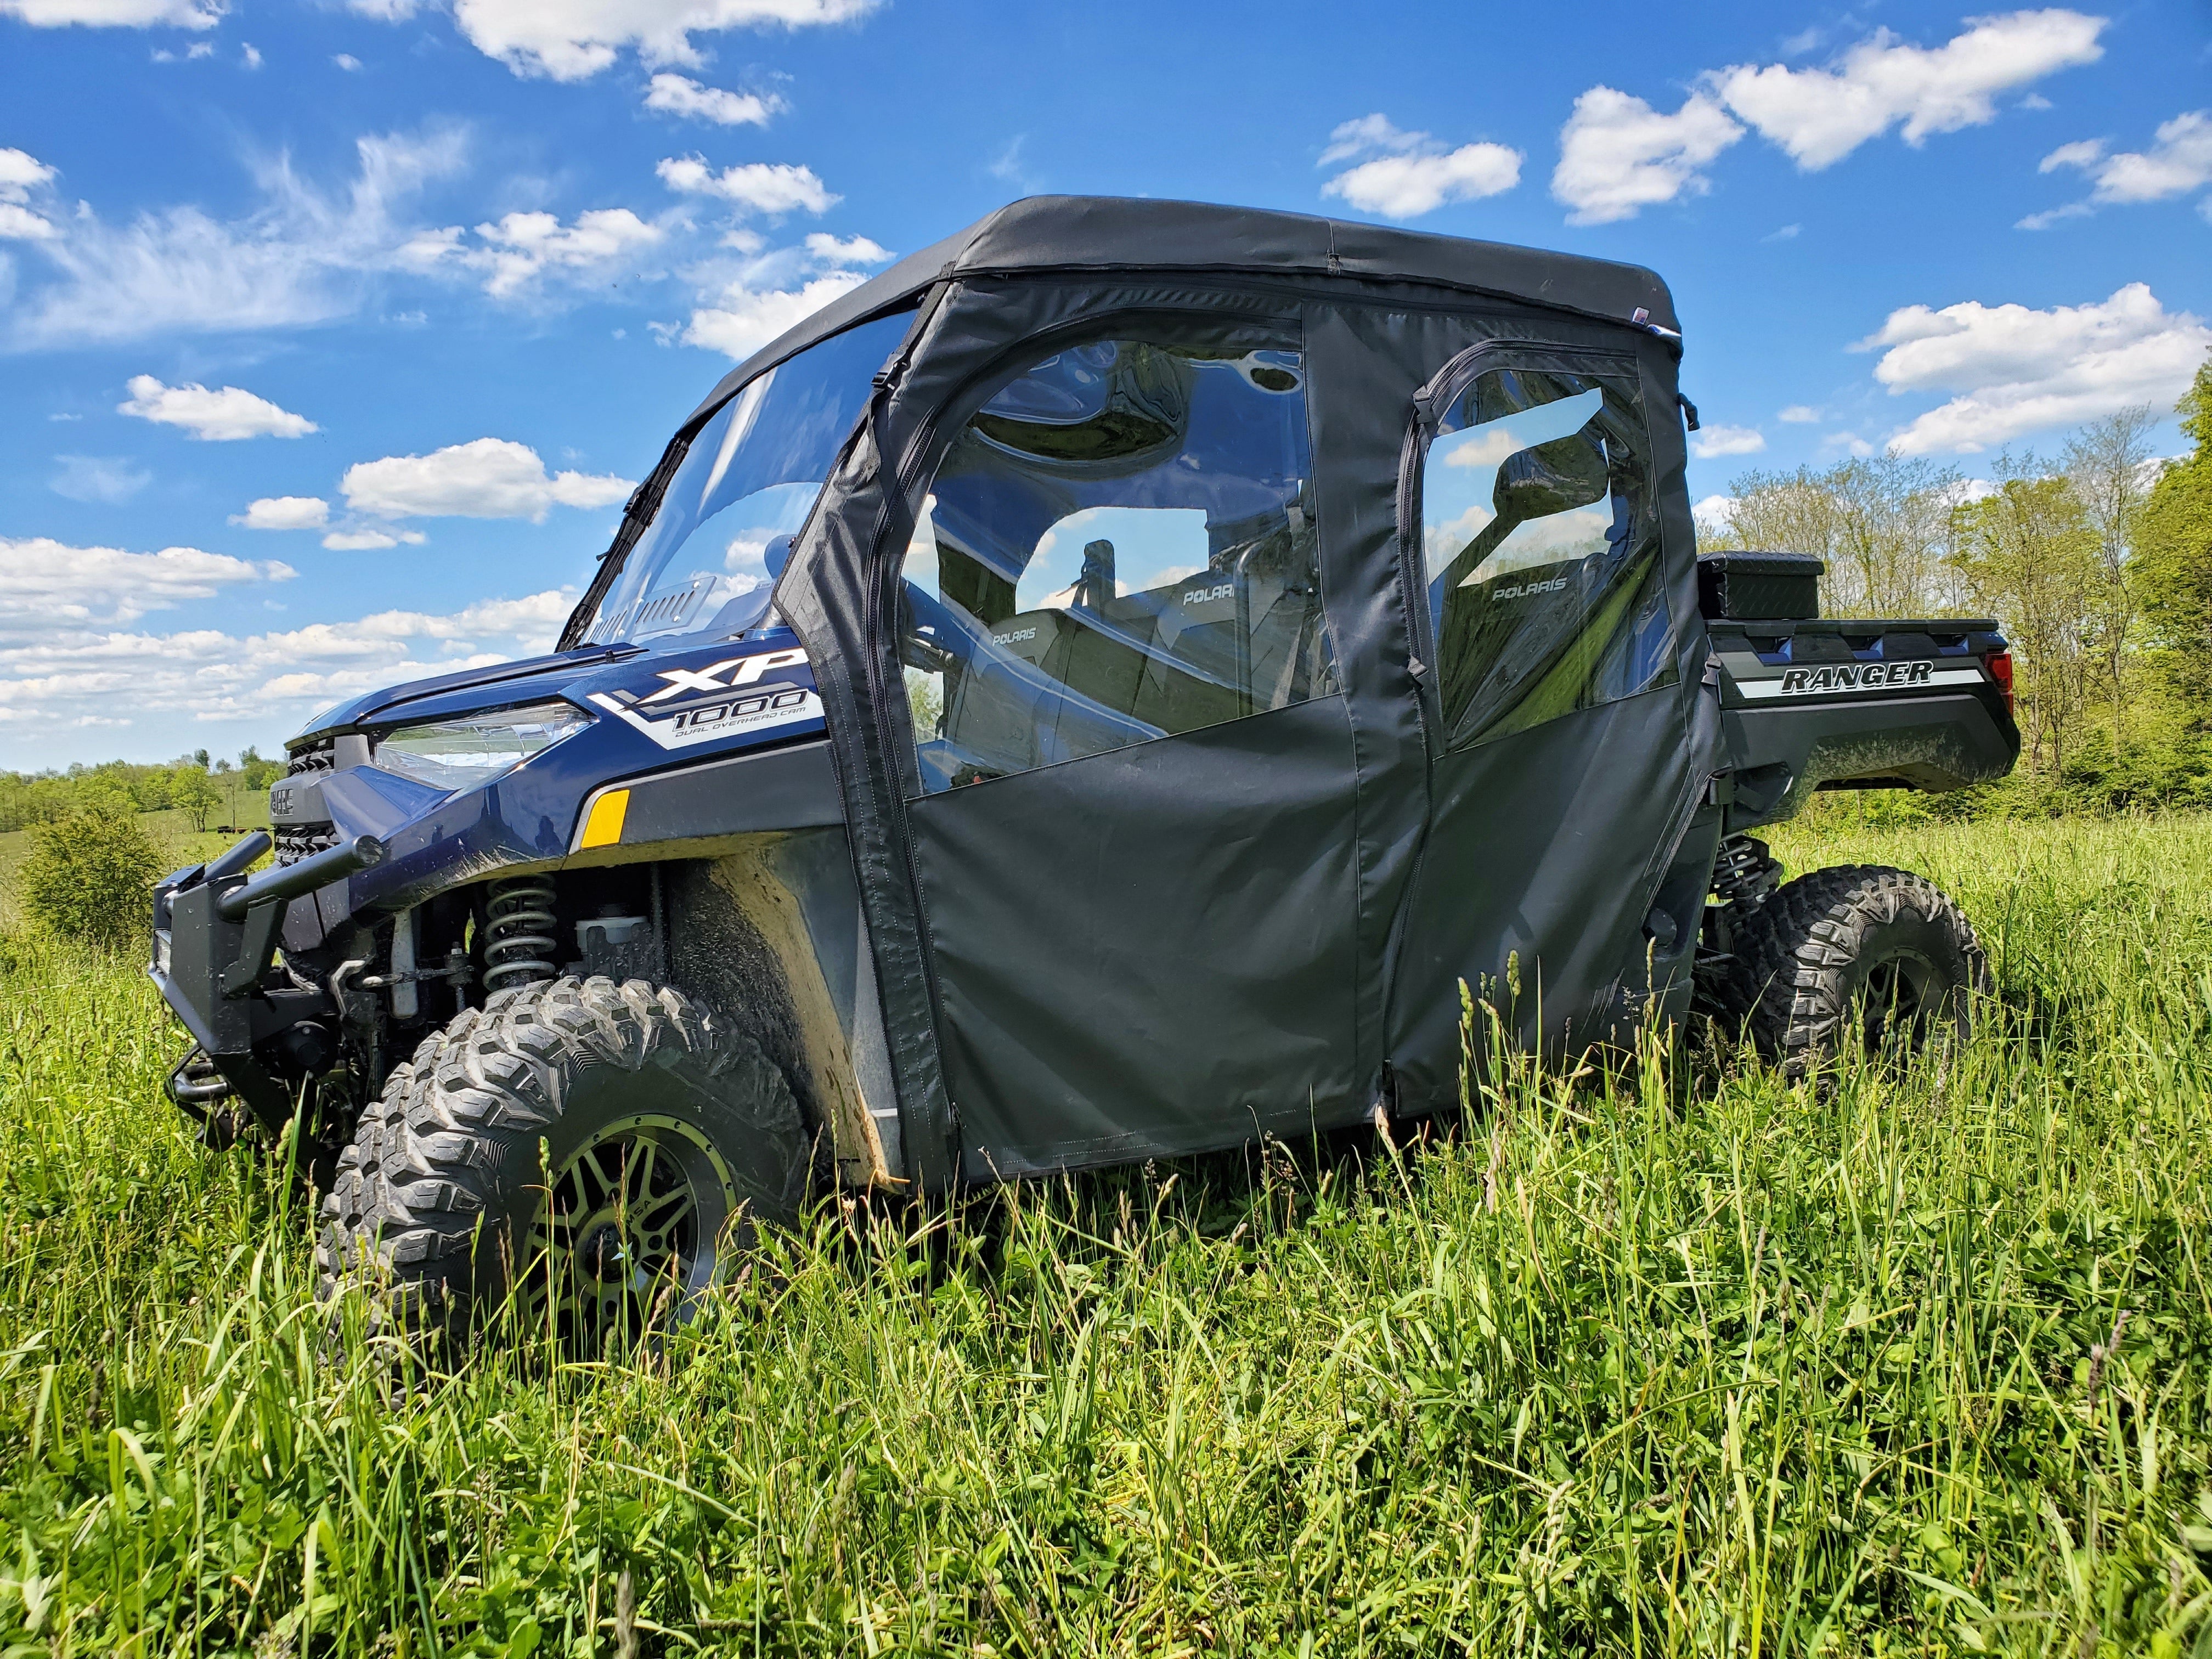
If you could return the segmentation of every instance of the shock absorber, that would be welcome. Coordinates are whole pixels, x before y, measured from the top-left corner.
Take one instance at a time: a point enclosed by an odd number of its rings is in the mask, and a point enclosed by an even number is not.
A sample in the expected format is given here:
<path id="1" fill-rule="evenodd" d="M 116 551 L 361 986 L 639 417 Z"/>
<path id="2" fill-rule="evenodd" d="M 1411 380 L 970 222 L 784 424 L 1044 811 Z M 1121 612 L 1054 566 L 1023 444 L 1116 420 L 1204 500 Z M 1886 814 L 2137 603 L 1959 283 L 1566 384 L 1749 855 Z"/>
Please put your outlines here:
<path id="1" fill-rule="evenodd" d="M 1747 834 L 1738 833 L 1728 836 L 1721 842 L 1712 879 L 1712 891 L 1718 901 L 1741 916 L 1759 908 L 1772 892 L 1782 867 L 1771 855 L 1765 843 Z"/>
<path id="2" fill-rule="evenodd" d="M 554 883 L 550 875 L 529 875 L 495 880 L 489 884 L 486 910 L 483 982 L 487 994 L 556 976 L 557 969 L 550 957 L 556 945 Z"/>
<path id="3" fill-rule="evenodd" d="M 1765 842 L 1740 832 L 1725 836 L 1717 848 L 1711 889 L 1714 902 L 1706 906 L 1705 923 L 1693 967 L 1698 1006 L 1709 1014 L 1740 1019 L 1745 1010 L 1732 1007 L 1729 989 L 1739 929 L 1772 896 L 1783 867 L 1772 858 Z"/>

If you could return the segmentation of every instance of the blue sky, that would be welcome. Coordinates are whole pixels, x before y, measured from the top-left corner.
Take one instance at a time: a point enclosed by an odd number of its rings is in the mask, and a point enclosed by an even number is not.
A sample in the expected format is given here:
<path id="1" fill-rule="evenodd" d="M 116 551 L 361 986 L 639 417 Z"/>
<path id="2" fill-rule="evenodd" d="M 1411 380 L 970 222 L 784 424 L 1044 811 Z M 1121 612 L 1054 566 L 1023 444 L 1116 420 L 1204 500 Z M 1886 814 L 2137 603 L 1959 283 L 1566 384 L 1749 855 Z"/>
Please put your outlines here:
<path id="1" fill-rule="evenodd" d="M 2070 426 L 2135 401 L 2171 404 L 2212 337 L 2212 15 L 2200 3 L 1970 12 L 1934 7 L 1620 6 L 932 6 L 896 0 L 0 0 L 0 767 L 272 745 L 334 697 L 410 675 L 543 647 L 674 425 L 735 358 L 848 283 L 1021 194 L 1059 191 L 1182 197 L 1367 218 L 1650 264 L 1673 285 L 1687 338 L 1685 386 L 1706 417 L 1692 494 L 1719 495 L 1735 474 L 1890 446 L 1975 473 L 2001 446 L 2055 447 Z"/>

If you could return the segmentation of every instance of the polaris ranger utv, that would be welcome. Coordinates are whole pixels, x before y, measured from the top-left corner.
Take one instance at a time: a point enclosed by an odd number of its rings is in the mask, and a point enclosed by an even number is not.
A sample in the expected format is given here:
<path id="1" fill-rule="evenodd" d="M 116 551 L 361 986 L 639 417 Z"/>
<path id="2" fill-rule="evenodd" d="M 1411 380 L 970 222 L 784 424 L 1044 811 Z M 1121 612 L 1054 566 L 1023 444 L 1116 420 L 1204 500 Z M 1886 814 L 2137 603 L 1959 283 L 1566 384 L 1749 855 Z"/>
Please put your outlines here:
<path id="1" fill-rule="evenodd" d="M 330 709 L 290 743 L 290 775 L 272 794 L 277 863 L 249 878 L 264 837 L 165 880 L 155 900 L 153 975 L 195 1041 L 169 1091 L 212 1127 L 299 1121 L 322 1186 L 325 1285 L 379 1276 L 422 1316 L 456 1314 L 526 1261 L 580 1334 L 696 1297 L 747 1234 L 828 1183 L 924 1192 L 1437 1110 L 1460 1090 L 1457 986 L 1517 971 L 1516 1041 L 1582 1048 L 1703 1000 L 1801 1070 L 1833 1042 L 1856 1004 L 1902 1039 L 1962 1018 L 1981 963 L 1971 927 L 1941 893 L 1901 871 L 1819 870 L 1782 889 L 1754 830 L 1830 787 L 1948 788 L 2003 775 L 2018 755 L 2006 645 L 1991 622 L 1819 620 L 1811 561 L 1737 553 L 1698 562 L 1686 493 L 1680 336 L 1668 289 L 1642 268 L 1321 219 L 1158 201 L 1047 198 L 1006 208 L 825 307 L 725 378 L 678 428 L 550 655 L 405 684 Z"/>

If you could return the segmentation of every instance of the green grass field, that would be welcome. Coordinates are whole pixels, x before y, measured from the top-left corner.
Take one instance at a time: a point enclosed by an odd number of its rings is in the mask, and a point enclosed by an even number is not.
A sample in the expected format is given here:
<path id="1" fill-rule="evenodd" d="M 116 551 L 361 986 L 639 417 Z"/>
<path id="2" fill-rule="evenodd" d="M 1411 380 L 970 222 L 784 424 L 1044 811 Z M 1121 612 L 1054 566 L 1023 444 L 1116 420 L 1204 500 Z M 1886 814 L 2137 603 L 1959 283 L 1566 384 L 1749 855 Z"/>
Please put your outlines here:
<path id="1" fill-rule="evenodd" d="M 1381 1146 L 1290 1147 L 1016 1191 L 951 1213 L 832 1212 L 768 1253 L 666 1349 L 611 1365 L 566 1364 L 531 1344 L 425 1373 L 352 1331 L 334 1343 L 310 1296 L 307 1240 L 279 1184 L 250 1158 L 202 1153 L 157 1089 L 179 1038 L 136 971 L 16 939 L 0 968 L 0 1653 L 367 1655 L 653 1653 L 2212 1653 L 2212 1232 L 2206 1228 L 2212 1021 L 2212 819 L 1796 833 L 1780 848 L 1792 866 L 1863 860 L 1919 868 L 1963 901 L 1992 953 L 2002 1001 L 1966 1048 L 1899 1075 L 1854 1074 L 1826 1102 L 1737 1060 L 1651 1053 L 1626 1083 L 1508 1071 L 1480 1081 L 1483 1112 L 1457 1137 L 1395 1158 Z"/>

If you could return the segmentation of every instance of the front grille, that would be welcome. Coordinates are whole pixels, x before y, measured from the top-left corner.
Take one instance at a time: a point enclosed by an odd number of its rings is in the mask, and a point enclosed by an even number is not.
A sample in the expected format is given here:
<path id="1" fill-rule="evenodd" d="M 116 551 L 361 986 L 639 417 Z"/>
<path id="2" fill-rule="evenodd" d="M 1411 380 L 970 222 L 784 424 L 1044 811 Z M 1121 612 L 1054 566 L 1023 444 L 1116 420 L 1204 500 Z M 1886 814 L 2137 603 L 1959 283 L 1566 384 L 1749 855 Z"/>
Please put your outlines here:
<path id="1" fill-rule="evenodd" d="M 272 827 L 276 864 L 288 866 L 337 844 L 338 837 L 331 823 L 325 823 Z M 334 770 L 336 738 L 325 738 L 310 744 L 293 755 L 287 772 L 289 779 Z"/>
<path id="2" fill-rule="evenodd" d="M 279 827 L 272 831 L 275 850 L 275 862 L 280 866 L 288 866 L 337 844 L 338 837 L 334 827 L 326 823 L 319 824 Z"/>
<path id="3" fill-rule="evenodd" d="M 288 770 L 288 776 L 295 777 L 308 774 L 334 769 L 336 738 L 327 738 L 311 744 L 293 754 Z"/>

